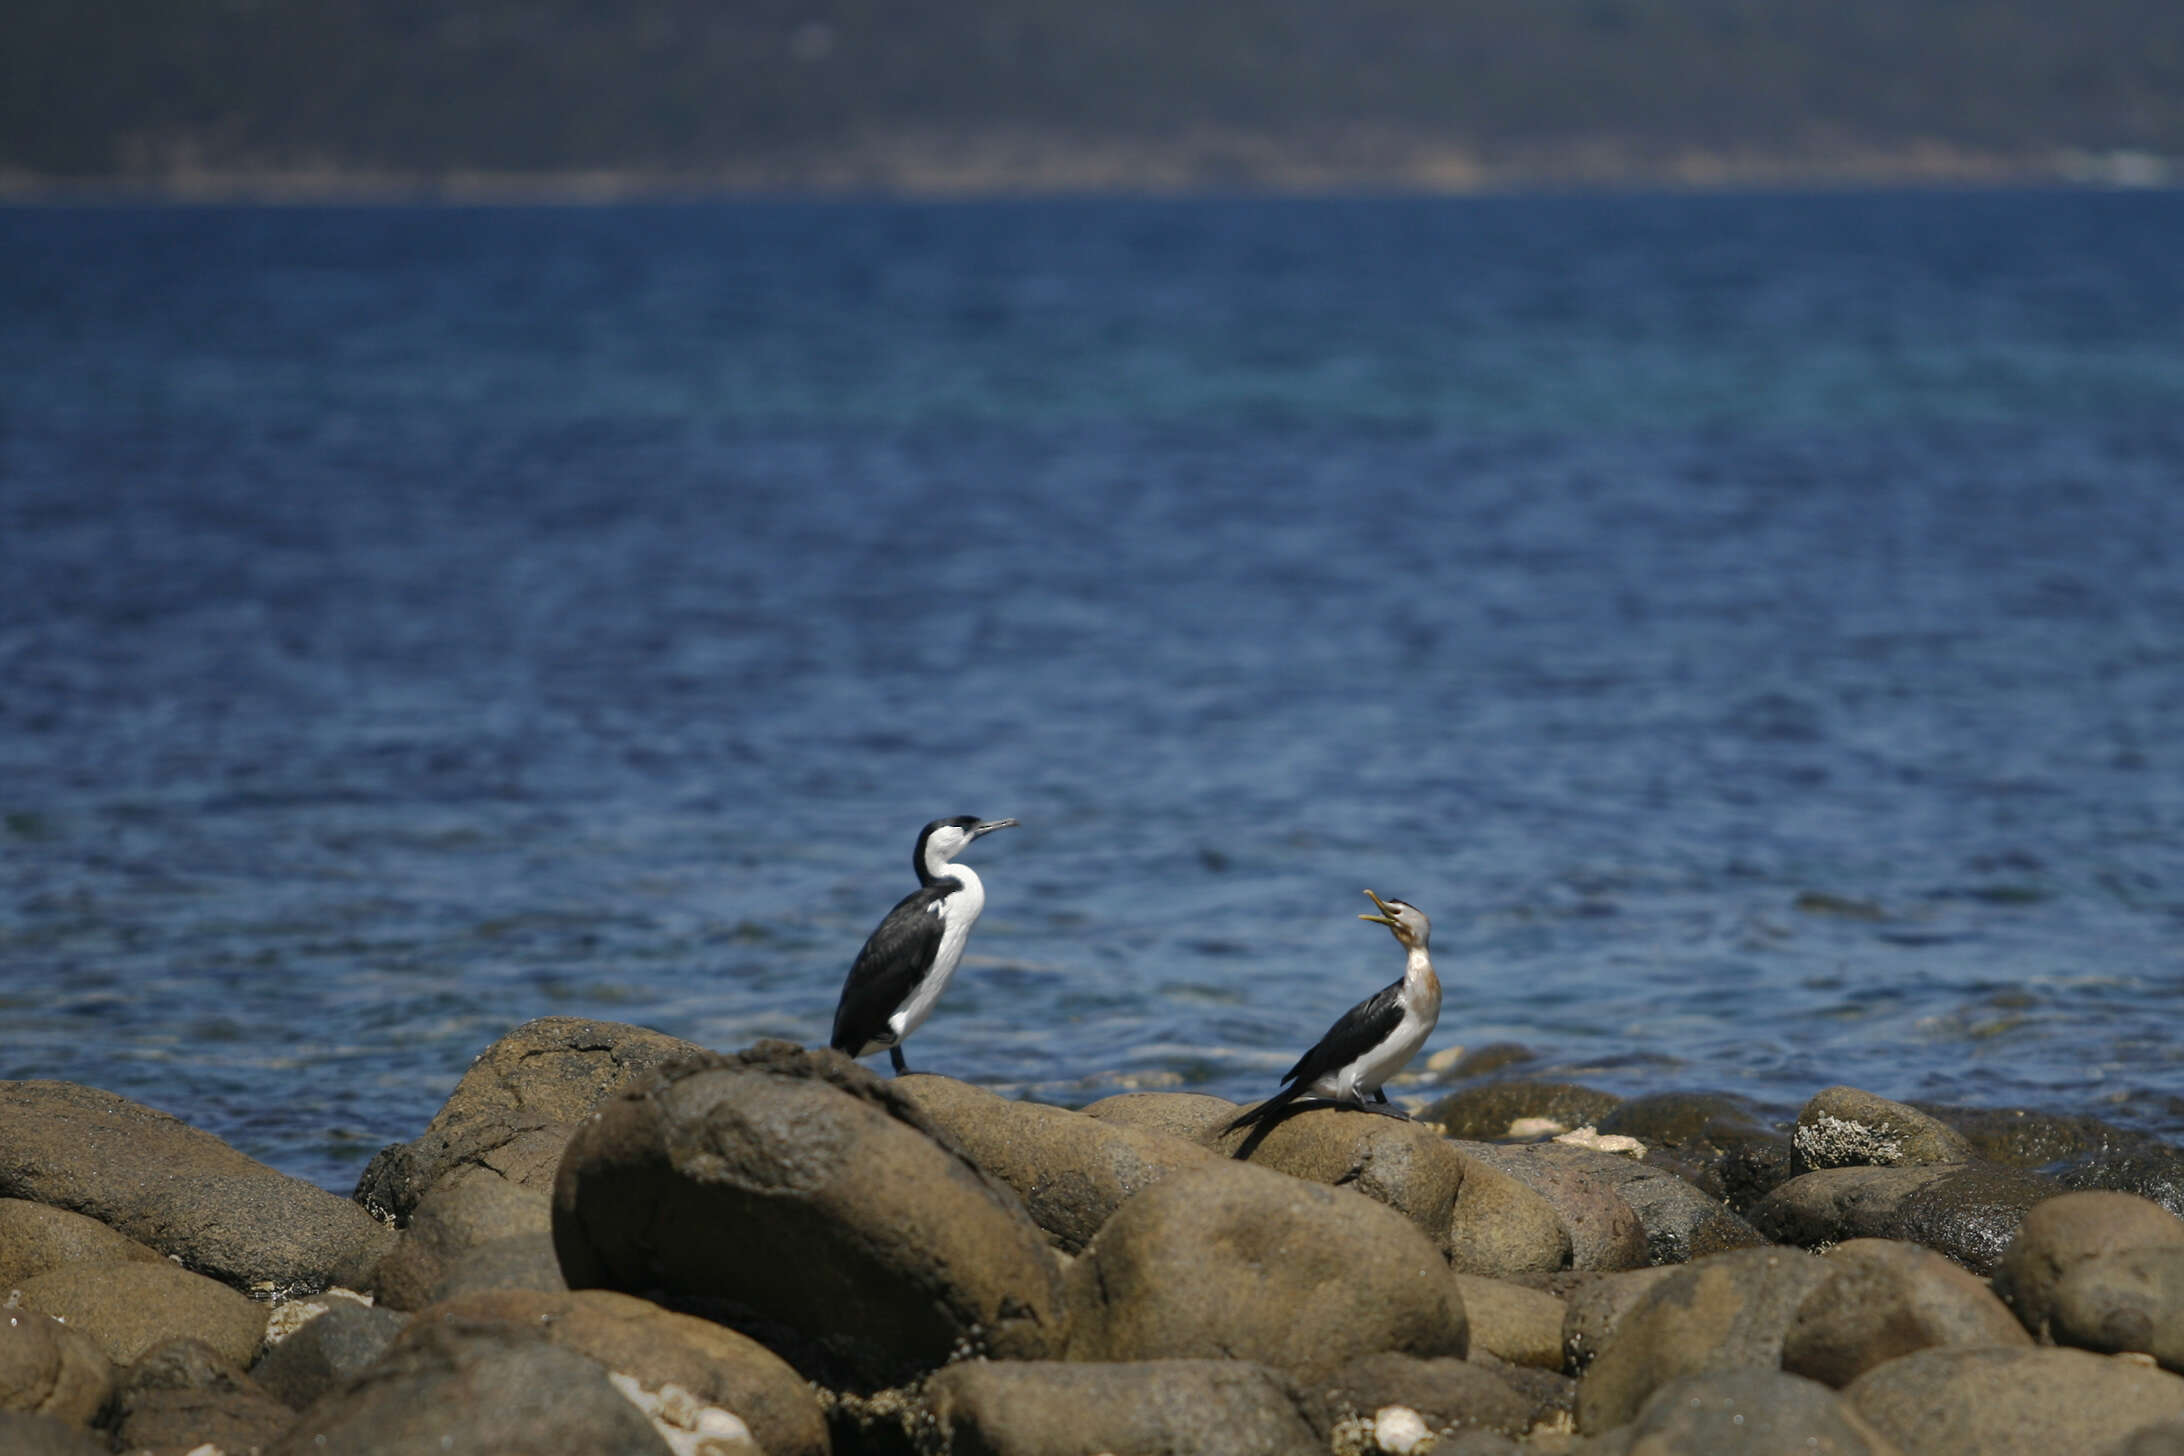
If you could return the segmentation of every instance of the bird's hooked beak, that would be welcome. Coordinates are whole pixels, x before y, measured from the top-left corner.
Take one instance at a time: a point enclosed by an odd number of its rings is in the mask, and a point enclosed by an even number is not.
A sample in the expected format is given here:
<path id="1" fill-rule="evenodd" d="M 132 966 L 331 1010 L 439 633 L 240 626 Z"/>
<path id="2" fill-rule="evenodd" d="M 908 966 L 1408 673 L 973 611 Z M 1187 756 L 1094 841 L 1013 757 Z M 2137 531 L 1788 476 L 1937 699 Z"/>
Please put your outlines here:
<path id="1" fill-rule="evenodd" d="M 1006 818 L 999 820 L 979 823 L 970 830 L 969 839 L 974 840 L 988 833 L 1005 828 L 1018 826 L 1019 821 L 1013 818 Z"/>
<path id="2" fill-rule="evenodd" d="M 1381 913 L 1377 914 L 1361 914 L 1359 918 L 1365 921 L 1382 924 L 1393 930 L 1398 926 L 1392 909 L 1374 891 L 1367 889 L 1363 892 L 1370 898 Z"/>

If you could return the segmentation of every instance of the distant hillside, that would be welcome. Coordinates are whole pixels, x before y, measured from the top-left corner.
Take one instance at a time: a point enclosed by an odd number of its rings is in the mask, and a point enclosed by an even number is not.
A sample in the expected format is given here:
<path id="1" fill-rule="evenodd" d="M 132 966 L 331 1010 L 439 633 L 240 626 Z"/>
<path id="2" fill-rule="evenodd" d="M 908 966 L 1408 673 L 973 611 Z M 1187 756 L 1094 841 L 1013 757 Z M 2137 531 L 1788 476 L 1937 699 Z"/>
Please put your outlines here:
<path id="1" fill-rule="evenodd" d="M 912 5 L 872 0 L 297 0 L 12 0 L 0 10 L 0 172 L 72 180 L 259 172 L 394 178 L 591 173 L 751 185 L 876 184 L 1417 182 L 1456 186 L 1514 178 L 1721 177 L 1879 172 L 1980 175 L 2051 166 L 2063 152 L 2184 157 L 2184 6 L 2173 0 L 1421 0 L 928 0 Z"/>

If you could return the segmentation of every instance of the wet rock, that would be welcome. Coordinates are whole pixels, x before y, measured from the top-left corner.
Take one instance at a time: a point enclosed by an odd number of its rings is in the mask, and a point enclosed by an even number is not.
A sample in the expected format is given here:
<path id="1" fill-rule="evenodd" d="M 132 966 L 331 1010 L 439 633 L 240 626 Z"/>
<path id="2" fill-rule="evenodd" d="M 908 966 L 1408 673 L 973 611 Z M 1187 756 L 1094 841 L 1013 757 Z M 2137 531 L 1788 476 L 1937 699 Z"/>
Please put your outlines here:
<path id="1" fill-rule="evenodd" d="M 449 1452 L 521 1452 L 525 1456 L 668 1456 L 672 1450 L 651 1421 L 609 1381 L 607 1370 L 587 1358 L 553 1345 L 541 1334 L 440 1325 L 403 1344 L 371 1369 L 310 1407 L 265 1456 L 445 1456 Z"/>
<path id="2" fill-rule="evenodd" d="M 185 1456 L 208 1447 L 240 1454 L 268 1447 L 282 1435 L 295 1417 L 292 1410 L 266 1393 L 231 1362 L 198 1340 L 181 1338 L 153 1348 L 122 1374 L 117 1383 L 115 1432 L 122 1450 L 154 1456 Z"/>
<path id="3" fill-rule="evenodd" d="M 984 1456 L 1080 1456 L 1087 1452 L 1187 1452 L 1203 1456 L 1323 1456 L 1326 1447 L 1298 1411 L 1299 1394 L 1285 1378 L 1247 1360 L 1176 1360 L 1125 1363 L 969 1362 L 936 1373 L 926 1391 L 946 1451 Z"/>
<path id="4" fill-rule="evenodd" d="M 1616 1324 L 1602 1352 L 1585 1371 L 1579 1385 L 1578 1426 L 1585 1433 L 1603 1432 L 1633 1420 L 1655 1389 L 1682 1376 L 1741 1367 L 1776 1369 L 1780 1366 L 1785 1335 L 1798 1308 L 1827 1275 L 1822 1260 L 1798 1250 L 1769 1248 L 1731 1251 L 1692 1262 L 1648 1289 Z"/>
<path id="5" fill-rule="evenodd" d="M 2184 1154 L 2164 1146 L 2104 1151 L 2063 1170 L 2059 1176 L 2065 1187 L 2075 1190 L 2109 1190 L 2134 1194 L 2156 1203 L 2173 1214 L 2184 1216 Z"/>
<path id="6" fill-rule="evenodd" d="M 1531 1137 L 1596 1124 L 1622 1101 L 1609 1093 L 1571 1083 L 1513 1080 L 1488 1083 L 1460 1090 L 1432 1104 L 1419 1115 L 1421 1121 L 1439 1124 L 1451 1138 L 1490 1142 L 1511 1137 Z"/>
<path id="7" fill-rule="evenodd" d="M 1722 1094 L 1662 1093 L 1627 1100 L 1601 1119 L 1600 1133 L 1638 1137 L 1650 1150 L 1644 1161 L 1676 1174 L 1740 1213 L 1793 1174 L 1791 1137 L 1771 1124 L 1766 1114 L 1746 1099 Z"/>
<path id="8" fill-rule="evenodd" d="M 566 1144 L 575 1126 L 631 1080 L 677 1060 L 709 1054 L 697 1045 L 644 1028 L 574 1017 L 545 1017 L 522 1024 L 489 1046 L 472 1064 L 424 1133 L 410 1143 L 389 1145 L 367 1167 L 354 1194 L 355 1201 L 383 1217 L 405 1225 L 428 1190 L 457 1168 L 474 1167 L 522 1188 L 549 1194 Z"/>
<path id="9" fill-rule="evenodd" d="M 1525 1183 L 1484 1158 L 1470 1156 L 1476 1145 L 1451 1145 L 1463 1156 L 1464 1178 L 1442 1244 L 1451 1266 L 1462 1272 L 1501 1278 L 1550 1273 L 1568 1267 L 1571 1257 L 1570 1235 L 1554 1205 Z"/>
<path id="10" fill-rule="evenodd" d="M 88 1261 L 97 1262 L 156 1261 L 163 1255 L 85 1215 L 22 1199 L 0 1198 L 0 1290 L 67 1263 Z"/>
<path id="11" fill-rule="evenodd" d="M 1530 1426 L 1534 1403 L 1486 1368 L 1462 1360 L 1382 1353 L 1351 1361 L 1311 1386 L 1317 1428 L 1331 1436 L 1341 1423 L 1396 1407 L 1416 1413 L 1424 1429 L 1439 1438 L 1432 1450 L 1446 1451 L 1451 1436 L 1471 1431 L 1486 1431 L 1512 1437 L 1522 1435 Z"/>
<path id="12" fill-rule="evenodd" d="M 810 1386 L 781 1358 L 756 1341 L 712 1321 L 677 1313 L 628 1295 L 596 1290 L 553 1294 L 528 1291 L 498 1291 L 454 1298 L 419 1313 L 401 1342 L 426 1339 L 437 1326 L 472 1332 L 498 1329 L 514 1335 L 535 1329 L 556 1345 L 586 1357 L 605 1368 L 631 1375 L 641 1387 L 656 1390 L 671 1385 L 739 1417 L 768 1456 L 823 1456 L 829 1445 L 824 1414 Z"/>
<path id="13" fill-rule="evenodd" d="M 1566 1316 L 1565 1302 L 1553 1294 L 1494 1279 L 1459 1273 L 1457 1278 L 1468 1320 L 1472 1355 L 1485 1351 L 1512 1365 L 1558 1370 L 1563 1366 L 1563 1328 Z"/>
<path id="14" fill-rule="evenodd" d="M 2056 1343 L 2107 1353 L 2137 1352 L 2149 1355 L 2170 1371 L 2184 1371 L 2184 1244 L 2126 1250 L 2074 1263 L 2054 1286 L 2048 1331 Z"/>
<path id="15" fill-rule="evenodd" d="M 105 1440 L 94 1436 L 76 1426 L 51 1417 L 20 1411 L 0 1409 L 0 1450 L 12 1456 L 108 1456 L 111 1449 Z"/>
<path id="16" fill-rule="evenodd" d="M 1491 1074 L 1536 1059 L 1536 1053 L 1522 1044 L 1507 1041 L 1490 1043 L 1474 1048 L 1459 1051 L 1446 1067 L 1431 1068 L 1450 1081 L 1462 1081 Z"/>
<path id="17" fill-rule="evenodd" d="M 2151 1150 L 2149 1137 L 2090 1117 L 2044 1113 L 2022 1108 L 1976 1108 L 1918 1102 L 1909 1105 L 1947 1124 L 1967 1139 L 1977 1159 L 2010 1166 L 2045 1169 L 2055 1164 L 2080 1161 L 2110 1153 Z"/>
<path id="18" fill-rule="evenodd" d="M 1916 1352 L 1871 1369 L 1846 1388 L 1842 1397 L 1874 1428 L 1916 1456 L 2054 1456 L 2063 1452 L 2098 1452 L 2145 1425 L 2184 1414 L 2184 1380 L 2166 1372 L 2076 1350 L 1943 1347 Z"/>
<path id="19" fill-rule="evenodd" d="M 1399 1214 L 1364 1197 L 1243 1164 L 1226 1161 L 1173 1174 L 1124 1203 L 1067 1273 L 1071 1315 L 1067 1358 L 1097 1362 L 1184 1358 L 1243 1358 L 1306 1375 L 1326 1372 L 1358 1356 L 1386 1351 L 1461 1358 L 1469 1344 L 1459 1286 L 1432 1242 Z"/>
<path id="20" fill-rule="evenodd" d="M 1823 1451 L 1835 1456 L 1900 1456 L 1900 1447 L 1877 1431 L 1827 1387 L 1795 1375 L 1773 1370 L 1745 1368 L 1704 1372 L 1670 1381 L 1655 1392 L 1629 1425 L 1583 1448 L 1586 1456 L 1667 1456 L 1672 1453 L 1712 1456 L 1790 1456 Z"/>
<path id="21" fill-rule="evenodd" d="M 1310 1181 L 1348 1188 L 1395 1209 L 1437 1241 L 1445 1241 L 1466 1175 L 1465 1162 L 1438 1132 L 1427 1126 L 1350 1109 L 1318 1107 L 1301 1110 L 1269 1124 L 1218 1135 L 1209 1144 L 1222 1154 Z"/>
<path id="22" fill-rule="evenodd" d="M 1170 1172 L 1211 1161 L 1217 1154 L 1176 1136 L 1102 1120 L 1062 1108 L 1008 1099 L 951 1078 L 922 1074 L 902 1077 L 893 1084 L 990 1174 L 1015 1190 L 1034 1220 L 1065 1252 L 1079 1252 L 1121 1202 Z"/>
<path id="23" fill-rule="evenodd" d="M 552 1204 L 550 1193 L 517 1185 L 485 1169 L 465 1165 L 439 1180 L 417 1203 L 395 1249 L 376 1268 L 367 1289 L 393 1309 L 415 1310 L 443 1297 L 442 1284 L 469 1255 L 485 1247 L 527 1237 L 544 1240 L 543 1253 L 554 1287 L 563 1287 L 550 1244 Z"/>
<path id="24" fill-rule="evenodd" d="M 1847 1086 L 1833 1086 L 1813 1096 L 1800 1113 L 1793 1135 L 1795 1172 L 1852 1166 L 1917 1166 L 1970 1163 L 1975 1155 L 1967 1139 L 1943 1122 L 1912 1107 Z"/>
<path id="25" fill-rule="evenodd" d="M 1654 1266 L 1632 1270 L 1598 1273 L 1571 1284 L 1564 1293 L 1565 1317 L 1562 1338 L 1565 1370 L 1581 1374 L 1610 1342 L 1617 1325 L 1647 1292 L 1682 1266 Z"/>
<path id="26" fill-rule="evenodd" d="M 1109 1124 L 1160 1133 L 1203 1145 L 1217 1138 L 1219 1129 L 1241 1112 L 1239 1104 L 1201 1093 L 1122 1093 L 1096 1101 L 1081 1109 L 1085 1115 Z"/>
<path id="27" fill-rule="evenodd" d="M 2031 1340 L 2013 1315 L 1984 1282 L 1933 1251 L 1903 1242 L 1862 1239 L 1839 1245 L 1825 1255 L 1826 1278 L 1801 1304 L 1785 1335 L 1781 1368 L 1839 1389 L 1869 1369 L 1915 1350 L 1946 1345 L 1979 1346 L 2029 1345 Z"/>
<path id="28" fill-rule="evenodd" d="M 392 1310 L 347 1299 L 326 1300 L 322 1311 L 268 1349 L 249 1372 L 261 1389 L 293 1410 L 301 1410 L 337 1386 L 348 1381 L 379 1360 L 406 1324 L 406 1317 Z"/>
<path id="29" fill-rule="evenodd" d="M 796 1332 L 845 1367 L 840 1382 L 883 1388 L 967 1351 L 1005 1358 L 1045 1358 L 1059 1343 L 1061 1306 L 1057 1271 L 1044 1237 L 1011 1190 L 986 1176 L 899 1092 L 841 1055 L 769 1041 L 734 1057 L 710 1057 L 662 1069 L 606 1103 L 572 1140 L 556 1188 L 553 1234 L 569 1286 L 721 1299 Z"/>
<path id="30" fill-rule="evenodd" d="M 1624 1179 L 1620 1168 L 1610 1177 L 1589 1160 L 1602 1155 L 1585 1152 L 1582 1157 L 1560 1152 L 1555 1144 L 1534 1144 L 1512 1147 L 1468 1143 L 1460 1145 L 1466 1157 L 1509 1175 L 1540 1195 L 1553 1210 L 1569 1244 L 1569 1267 L 1578 1270 L 1612 1270 L 1643 1267 L 1648 1261 L 1647 1233 L 1634 1208 L 1616 1191 Z"/>
<path id="31" fill-rule="evenodd" d="M 128 1365 L 155 1346 L 176 1338 L 195 1337 L 235 1365 L 246 1366 L 255 1358 L 266 1329 L 267 1307 L 220 1283 L 163 1260 L 154 1262 L 71 1263 L 34 1277 L 20 1285 L 19 1307 L 61 1319 L 91 1338 L 105 1356 L 118 1365 Z"/>
<path id="32" fill-rule="evenodd" d="M 0 1310 L 0 1410 L 47 1416 L 77 1426 L 88 1425 L 105 1404 L 112 1388 L 113 1370 L 110 1361 L 92 1340 L 81 1332 L 46 1315 L 19 1309 Z"/>
<path id="33" fill-rule="evenodd" d="M 58 1082 L 0 1082 L 0 1194 L 73 1209 L 222 1282 L 259 1293 L 311 1292 L 336 1284 L 357 1285 L 392 1245 L 393 1233 L 350 1202 L 250 1159 L 217 1138 L 169 1116 L 99 1089 Z"/>
<path id="34" fill-rule="evenodd" d="M 1812 1247 L 1858 1238 L 1901 1239 L 1932 1248 L 1980 1275 L 1992 1273 L 2030 1207 L 2060 1191 L 2055 1181 L 2021 1170 L 1984 1164 L 1889 1167 L 1865 1166 L 1826 1169 L 1804 1174 L 1779 1187 L 1752 1209 L 1751 1222 L 1761 1233 L 1779 1242 Z"/>
<path id="35" fill-rule="evenodd" d="M 2072 1268 L 2083 1261 L 2135 1249 L 2184 1246 L 2184 1220 L 2143 1198 L 2119 1192 L 2094 1191 L 2064 1194 L 2037 1204 L 2025 1217 L 1994 1275 L 1993 1289 L 2035 1338 L 2051 1339 L 2049 1324 L 2057 1285 Z"/>

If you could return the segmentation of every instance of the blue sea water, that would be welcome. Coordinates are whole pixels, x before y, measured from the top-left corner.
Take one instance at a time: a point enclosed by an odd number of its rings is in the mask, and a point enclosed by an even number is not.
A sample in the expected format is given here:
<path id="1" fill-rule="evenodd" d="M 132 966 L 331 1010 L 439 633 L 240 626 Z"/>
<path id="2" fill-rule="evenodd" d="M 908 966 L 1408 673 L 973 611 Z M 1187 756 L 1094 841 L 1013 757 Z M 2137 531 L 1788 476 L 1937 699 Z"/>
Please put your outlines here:
<path id="1" fill-rule="evenodd" d="M 1621 1091 L 1725 1089 L 1786 1110 L 1836 1081 L 1894 1096 L 2092 1113 L 2174 1135 L 2184 1120 L 2184 194 L 2030 193 L 1319 201 L 778 202 L 602 208 L 39 208 L 0 213 L 0 1076 L 88 1081 L 172 1111 L 286 1170 L 344 1191 L 378 1145 L 417 1134 L 476 1051 L 522 1019 L 558 1012 L 637 1022 L 726 1049 L 765 1035 L 823 1042 L 841 975 L 869 927 L 907 889 L 917 826 L 959 812 L 1024 821 L 977 847 L 990 901 L 959 982 L 908 1049 L 912 1065 L 1067 1104 L 1138 1086 L 1257 1096 L 1342 1009 L 1400 972 L 1396 945 L 1356 917 L 1367 886 L 1426 908 L 1449 996 L 1431 1049 L 1520 1041 L 1533 1071 Z"/>

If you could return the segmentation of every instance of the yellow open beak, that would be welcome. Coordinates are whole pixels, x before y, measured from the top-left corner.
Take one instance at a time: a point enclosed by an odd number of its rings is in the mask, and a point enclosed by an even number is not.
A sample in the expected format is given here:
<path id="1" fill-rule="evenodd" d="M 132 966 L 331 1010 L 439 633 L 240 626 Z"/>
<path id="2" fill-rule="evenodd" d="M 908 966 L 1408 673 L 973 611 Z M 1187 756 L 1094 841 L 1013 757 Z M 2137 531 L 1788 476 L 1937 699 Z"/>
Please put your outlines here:
<path id="1" fill-rule="evenodd" d="M 1397 924 L 1388 905 L 1373 890 L 1367 889 L 1363 892 L 1370 898 L 1381 913 L 1370 915 L 1362 914 L 1358 917 L 1362 920 L 1382 924 L 1391 928 Z"/>

